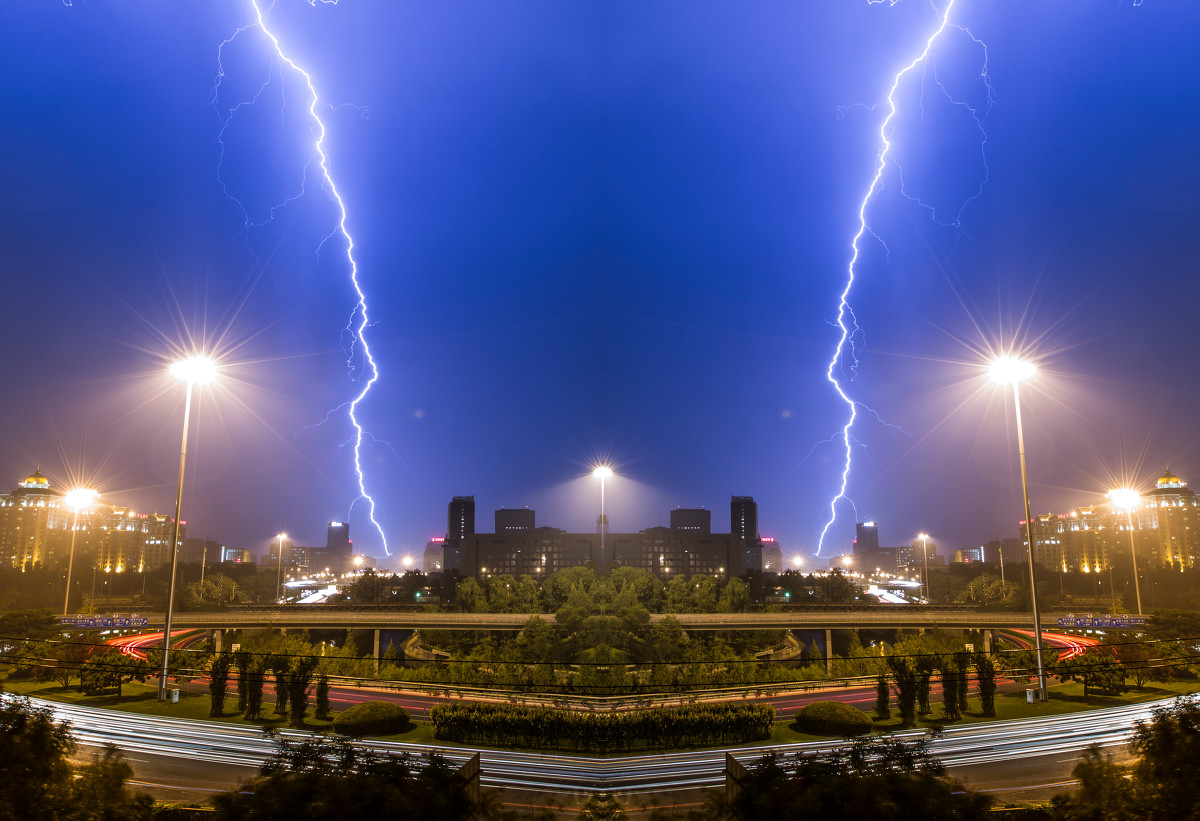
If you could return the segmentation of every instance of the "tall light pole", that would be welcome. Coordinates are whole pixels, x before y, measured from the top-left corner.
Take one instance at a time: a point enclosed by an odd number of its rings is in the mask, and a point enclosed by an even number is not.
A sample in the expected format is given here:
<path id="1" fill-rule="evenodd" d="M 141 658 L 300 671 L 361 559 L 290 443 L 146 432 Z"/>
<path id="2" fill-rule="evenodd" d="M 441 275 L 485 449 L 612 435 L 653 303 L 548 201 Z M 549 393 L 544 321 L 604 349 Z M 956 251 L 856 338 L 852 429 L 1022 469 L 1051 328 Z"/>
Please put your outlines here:
<path id="1" fill-rule="evenodd" d="M 177 559 L 178 555 L 184 475 L 190 419 L 190 409 L 194 386 L 208 384 L 217 377 L 217 366 L 215 361 L 203 355 L 194 355 L 171 364 L 169 371 L 170 375 L 187 383 L 181 449 L 178 477 L 176 507 L 171 549 L 171 570 L 164 625 L 163 651 L 159 685 L 158 701 L 165 701 L 167 697 L 167 681 L 172 613 L 177 576 Z"/>
<path id="2" fill-rule="evenodd" d="M 277 586 L 276 595 L 277 601 L 282 598 L 281 589 L 281 582 L 282 576 L 281 572 L 282 564 L 282 557 L 284 541 L 287 536 L 283 531 L 277 535 L 279 542 L 277 554 Z"/>
<path id="3" fill-rule="evenodd" d="M 921 531 L 918 536 L 922 541 L 923 546 L 924 568 L 924 597 L 927 604 L 930 602 L 929 596 L 928 577 L 928 554 L 927 550 L 928 534 Z"/>
<path id="4" fill-rule="evenodd" d="M 79 517 L 80 512 L 90 509 L 98 495 L 97 490 L 86 488 L 77 488 L 68 491 L 64 498 L 66 506 L 73 510 L 73 516 L 69 555 L 68 571 L 66 581 L 66 592 L 64 600 L 63 616 L 67 616 L 69 612 L 69 606 L 70 588 Z"/>
<path id="5" fill-rule="evenodd" d="M 1134 579 L 1138 616 L 1143 615 L 1142 605 L 1136 560 L 1135 544 L 1132 517 L 1132 512 L 1141 504 L 1141 496 L 1136 490 L 1129 488 L 1117 488 L 1108 492 L 1108 497 L 1115 506 L 1126 514 Z"/>
<path id="6" fill-rule="evenodd" d="M 599 522 L 600 528 L 600 571 L 603 572 L 605 565 L 605 560 L 607 521 L 605 510 L 605 481 L 613 476 L 613 470 L 608 466 L 602 465 L 595 468 L 592 475 L 600 480 L 600 518 Z"/>
<path id="7" fill-rule="evenodd" d="M 1047 683 L 1041 627 L 1040 610 L 1036 582 L 1034 552 L 1035 538 L 1029 497 L 1026 462 L 1019 392 L 1019 384 L 1035 375 L 1036 366 L 1032 363 L 1010 355 L 1004 355 L 993 359 L 989 365 L 989 374 L 993 382 L 1003 385 L 1011 385 L 1013 390 L 1016 424 L 1028 546 L 1028 554 L 1035 635 L 1035 644 L 1038 668 L 1039 700 L 1047 701 Z"/>

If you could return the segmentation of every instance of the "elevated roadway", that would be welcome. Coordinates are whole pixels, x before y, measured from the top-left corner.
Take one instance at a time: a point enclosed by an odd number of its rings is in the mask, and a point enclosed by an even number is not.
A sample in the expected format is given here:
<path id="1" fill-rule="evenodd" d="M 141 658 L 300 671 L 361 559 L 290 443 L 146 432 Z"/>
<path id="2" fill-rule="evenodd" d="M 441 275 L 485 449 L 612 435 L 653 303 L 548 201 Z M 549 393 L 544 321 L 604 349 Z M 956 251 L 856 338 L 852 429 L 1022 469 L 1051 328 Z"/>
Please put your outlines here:
<path id="1" fill-rule="evenodd" d="M 535 615 L 551 623 L 556 620 L 553 614 L 454 613 L 407 611 L 368 611 L 309 609 L 301 606 L 263 610 L 203 612 L 176 612 L 171 620 L 174 627 L 193 629 L 354 629 L 371 630 L 394 629 L 497 630 L 517 631 Z M 897 606 L 866 610 L 832 610 L 773 613 L 712 613 L 671 615 L 685 630 L 706 631 L 782 629 L 908 629 L 931 628 L 956 629 L 1001 629 L 1030 627 L 1033 623 L 1032 613 L 924 609 L 913 607 Z M 164 614 L 142 614 L 147 620 L 149 629 L 162 628 Z M 651 624 L 668 617 L 662 614 L 650 615 Z M 1053 617 L 1044 615 L 1050 624 Z"/>

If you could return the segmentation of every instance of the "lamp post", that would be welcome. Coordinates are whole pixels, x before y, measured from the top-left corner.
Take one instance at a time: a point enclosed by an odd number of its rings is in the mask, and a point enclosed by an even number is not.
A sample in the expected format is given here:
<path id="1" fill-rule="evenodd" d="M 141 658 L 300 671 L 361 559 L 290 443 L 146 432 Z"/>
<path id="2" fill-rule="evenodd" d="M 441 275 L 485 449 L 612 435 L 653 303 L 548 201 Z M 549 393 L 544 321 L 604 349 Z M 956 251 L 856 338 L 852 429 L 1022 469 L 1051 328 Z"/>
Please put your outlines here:
<path id="1" fill-rule="evenodd" d="M 1034 614 L 1035 644 L 1038 669 L 1039 701 L 1047 701 L 1047 684 L 1041 628 L 1040 610 L 1036 582 L 1034 554 L 1034 534 L 1029 497 L 1026 462 L 1019 392 L 1019 384 L 1035 375 L 1036 366 L 1032 363 L 1010 355 L 1003 355 L 992 360 L 989 365 L 989 374 L 992 381 L 1002 385 L 1011 385 L 1013 390 L 1016 425 L 1028 547 L 1032 605 Z"/>
<path id="2" fill-rule="evenodd" d="M 607 520 L 605 510 L 605 481 L 613 476 L 613 470 L 608 466 L 602 465 L 595 468 L 592 475 L 600 480 L 600 518 L 599 522 L 600 530 L 600 569 L 602 573 L 605 566 L 605 548 L 607 525 Z"/>
<path id="3" fill-rule="evenodd" d="M 923 595 L 927 604 L 930 602 L 929 596 L 928 577 L 928 554 L 927 550 L 928 534 L 923 531 L 917 535 L 922 541 L 923 547 L 924 569 L 924 578 L 923 585 L 924 591 Z"/>
<path id="4" fill-rule="evenodd" d="M 281 574 L 283 546 L 287 533 L 281 532 L 276 537 L 279 541 L 279 545 L 277 553 L 277 587 L 276 594 L 277 602 L 282 598 L 281 587 L 282 578 Z"/>
<path id="5" fill-rule="evenodd" d="M 1108 492 L 1108 497 L 1115 507 L 1124 511 L 1127 519 L 1127 527 L 1129 534 L 1130 548 L 1134 579 L 1138 616 L 1143 615 L 1142 603 L 1140 595 L 1140 587 L 1136 559 L 1135 544 L 1132 519 L 1132 513 L 1140 504 L 1142 498 L 1136 490 L 1129 488 L 1117 488 Z"/>
<path id="6" fill-rule="evenodd" d="M 79 516 L 80 512 L 91 508 L 98 494 L 94 489 L 84 488 L 76 488 L 67 493 L 64 500 L 67 506 L 73 510 L 72 528 L 69 553 L 68 571 L 66 581 L 66 592 L 64 600 L 63 616 L 67 616 L 69 612 L 70 587 L 72 575 Z"/>
<path id="7" fill-rule="evenodd" d="M 181 450 L 178 477 L 176 507 L 171 548 L 171 570 L 164 624 L 163 653 L 159 684 L 158 701 L 165 701 L 167 697 L 167 680 L 171 624 L 177 575 L 177 560 L 179 544 L 181 509 L 192 396 L 194 386 L 208 384 L 216 378 L 217 366 L 215 361 L 202 355 L 194 355 L 171 364 L 169 374 L 186 383 L 186 391 Z"/>

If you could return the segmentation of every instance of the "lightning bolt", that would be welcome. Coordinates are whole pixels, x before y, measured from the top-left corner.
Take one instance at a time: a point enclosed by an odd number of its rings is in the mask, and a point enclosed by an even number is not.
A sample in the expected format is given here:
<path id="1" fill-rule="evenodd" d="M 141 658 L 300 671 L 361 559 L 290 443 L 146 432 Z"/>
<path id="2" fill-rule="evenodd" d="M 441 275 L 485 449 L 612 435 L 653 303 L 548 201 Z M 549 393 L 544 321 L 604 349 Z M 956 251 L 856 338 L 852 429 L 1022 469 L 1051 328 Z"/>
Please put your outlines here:
<path id="1" fill-rule="evenodd" d="M 892 158 L 891 125 L 898 112 L 896 93 L 904 77 L 929 60 L 935 42 L 950 25 L 949 19 L 955 0 L 948 0 L 937 26 L 927 39 L 921 52 L 895 74 L 885 103 L 888 111 L 879 128 L 880 148 L 876 156 L 874 175 L 858 207 L 858 229 L 851 242 L 851 255 L 847 268 L 846 283 L 840 295 L 836 324 L 840 331 L 838 340 L 826 371 L 826 377 L 848 409 L 848 418 L 841 430 L 840 437 L 845 457 L 837 494 L 830 500 L 830 515 L 821 531 L 816 553 L 820 555 L 828 531 L 836 520 L 838 503 L 848 499 L 846 493 L 852 464 L 853 446 L 852 430 L 858 415 L 858 404 L 848 393 L 839 376 L 844 355 L 849 348 L 851 379 L 858 362 L 853 354 L 853 338 L 862 333 L 849 304 L 849 296 L 857 277 L 857 267 L 861 253 L 861 243 L 865 235 L 878 236 L 868 226 L 866 214 L 868 206 L 881 191 L 884 172 Z M 898 0 L 867 0 L 872 5 L 895 5 Z"/>
<path id="2" fill-rule="evenodd" d="M 302 78 L 308 90 L 308 113 L 314 125 L 314 153 L 322 178 L 322 186 L 337 207 L 338 217 L 335 228 L 321 241 L 320 248 L 338 236 L 343 241 L 352 284 L 357 300 L 343 332 L 350 337 L 347 366 L 352 379 L 360 383 L 361 387 L 352 399 L 330 412 L 322 422 L 344 407 L 355 431 L 352 437 L 354 466 L 359 494 L 350 504 L 351 510 L 360 500 L 368 503 L 368 517 L 381 538 L 385 553 L 390 556 L 386 535 L 376 517 L 376 502 L 367 490 L 361 455 L 365 432 L 358 418 L 359 407 L 379 378 L 379 370 L 365 334 L 370 322 L 366 295 L 359 278 L 359 268 L 354 254 L 355 244 L 347 225 L 348 211 L 330 170 L 330 159 L 325 146 L 326 128 L 318 110 L 322 104 L 311 74 L 294 61 L 285 51 L 279 39 L 271 29 L 258 0 L 250 0 L 256 22 L 240 28 L 220 45 L 221 50 L 246 29 L 256 26 L 269 41 L 281 66 L 285 66 Z M 271 82 L 270 73 L 254 98 L 230 109 L 224 119 L 223 135 L 231 117 L 241 106 L 253 104 Z M 279 208 L 305 194 L 303 185 L 301 191 L 271 209 L 271 218 Z M 219 87 L 224 74 L 220 66 L 220 49 L 218 55 L 218 75 L 214 91 Z M 365 382 L 358 372 L 358 355 L 365 366 Z M 336 5 L 336 0 L 307 0 L 311 6 L 317 3 Z M 245 229 L 253 227 L 244 205 Z M 306 181 L 312 161 L 305 165 L 304 177 Z"/>

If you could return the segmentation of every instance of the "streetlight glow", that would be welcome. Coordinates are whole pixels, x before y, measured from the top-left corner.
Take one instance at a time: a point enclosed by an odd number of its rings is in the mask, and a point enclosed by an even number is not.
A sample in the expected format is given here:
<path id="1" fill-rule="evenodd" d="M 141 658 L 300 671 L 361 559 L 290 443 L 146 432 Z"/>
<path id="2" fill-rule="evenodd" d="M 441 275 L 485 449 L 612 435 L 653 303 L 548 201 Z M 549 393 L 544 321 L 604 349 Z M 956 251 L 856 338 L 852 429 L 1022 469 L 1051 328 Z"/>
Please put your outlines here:
<path id="1" fill-rule="evenodd" d="M 96 490 L 89 488 L 74 488 L 64 494 L 64 503 L 70 509 L 76 512 L 83 512 L 91 508 L 99 494 Z"/>
<path id="2" fill-rule="evenodd" d="M 602 465 L 596 467 L 593 471 L 592 475 L 597 478 L 601 479 L 602 481 L 612 477 L 613 473 L 612 469 L 608 466 Z"/>
<path id="3" fill-rule="evenodd" d="M 414 558 L 410 555 L 405 555 L 402 559 L 402 564 L 405 569 L 409 569 L 413 566 L 414 562 Z"/>
<path id="4" fill-rule="evenodd" d="M 1138 491 L 1131 488 L 1124 487 L 1113 489 L 1107 492 L 1107 496 L 1113 505 L 1123 512 L 1131 511 L 1137 508 L 1142 502 L 1141 495 Z"/>
<path id="5" fill-rule="evenodd" d="M 988 366 L 989 375 L 992 381 L 1001 384 L 1014 384 L 1028 380 L 1036 373 L 1036 366 L 1031 362 L 1012 355 L 1002 355 L 992 359 Z"/>
<path id="6" fill-rule="evenodd" d="M 209 357 L 202 355 L 195 355 L 179 360 L 169 366 L 169 373 L 174 377 L 190 384 L 208 384 L 215 380 L 217 375 L 217 363 Z"/>

